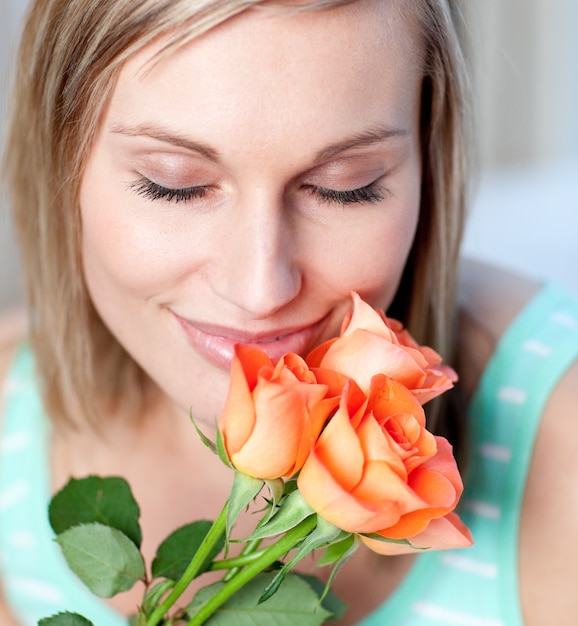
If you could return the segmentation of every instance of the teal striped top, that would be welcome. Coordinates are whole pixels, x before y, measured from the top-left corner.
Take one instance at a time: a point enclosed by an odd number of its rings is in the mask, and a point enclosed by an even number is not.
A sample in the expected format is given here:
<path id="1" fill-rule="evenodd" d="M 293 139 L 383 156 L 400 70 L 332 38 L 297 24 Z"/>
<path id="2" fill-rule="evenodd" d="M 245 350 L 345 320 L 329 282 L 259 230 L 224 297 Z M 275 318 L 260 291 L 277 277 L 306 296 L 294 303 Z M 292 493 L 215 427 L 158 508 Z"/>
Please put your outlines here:
<path id="1" fill-rule="evenodd" d="M 544 405 L 556 384 L 578 355 L 578 300 L 556 286 L 547 286 L 531 301 L 503 336 L 482 378 L 469 412 L 471 461 L 460 514 L 473 533 L 475 545 L 470 549 L 421 554 L 399 588 L 381 607 L 360 622 L 360 626 L 523 626 L 518 590 L 517 551 L 520 510 L 535 437 Z M 48 447 L 49 424 L 43 412 L 35 382 L 33 357 L 25 346 L 18 354 L 7 380 L 4 396 L 5 415 L 0 444 L 0 553 L 3 585 L 7 601 L 23 626 L 37 625 L 37 620 L 63 610 L 76 611 L 91 619 L 96 626 L 127 626 L 127 621 L 88 591 L 71 573 L 62 558 L 46 518 L 49 498 Z"/>

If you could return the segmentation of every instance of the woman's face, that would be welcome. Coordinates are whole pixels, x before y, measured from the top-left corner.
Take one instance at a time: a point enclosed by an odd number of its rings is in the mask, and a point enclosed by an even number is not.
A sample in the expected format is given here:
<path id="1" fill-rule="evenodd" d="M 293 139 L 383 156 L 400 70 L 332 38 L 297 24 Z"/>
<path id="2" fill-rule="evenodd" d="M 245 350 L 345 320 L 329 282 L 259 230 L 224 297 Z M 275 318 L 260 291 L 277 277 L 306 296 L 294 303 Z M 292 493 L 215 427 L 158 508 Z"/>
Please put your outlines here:
<path id="1" fill-rule="evenodd" d="M 212 423 L 223 405 L 234 343 L 254 343 L 275 358 L 286 352 L 306 353 L 316 344 L 338 334 L 353 289 L 373 305 L 387 308 L 395 293 L 414 236 L 420 203 L 419 109 L 421 80 L 421 56 L 414 31 L 392 8 L 395 2 L 362 0 L 342 8 L 288 15 L 269 9 L 251 11 L 224 24 L 154 64 L 147 65 L 162 45 L 150 46 L 129 61 L 122 70 L 87 165 L 81 187 L 82 249 L 87 286 L 102 318 L 126 349 L 175 404 L 201 420 Z"/>

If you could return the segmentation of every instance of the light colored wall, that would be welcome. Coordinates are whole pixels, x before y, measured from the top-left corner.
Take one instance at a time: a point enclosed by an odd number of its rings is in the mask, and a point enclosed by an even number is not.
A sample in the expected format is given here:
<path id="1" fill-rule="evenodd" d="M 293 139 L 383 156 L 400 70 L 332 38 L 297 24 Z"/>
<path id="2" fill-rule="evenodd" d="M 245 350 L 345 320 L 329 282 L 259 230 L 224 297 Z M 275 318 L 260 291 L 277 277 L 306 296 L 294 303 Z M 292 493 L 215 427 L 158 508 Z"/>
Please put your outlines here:
<path id="1" fill-rule="evenodd" d="M 578 0 L 464 0 L 475 50 L 475 77 L 479 122 L 478 138 L 483 166 L 489 170 L 516 165 L 538 165 L 560 159 L 567 160 L 578 156 Z"/>
<path id="2" fill-rule="evenodd" d="M 11 308 L 19 304 L 22 300 L 22 293 L 16 248 L 12 234 L 5 200 L 0 187 L 0 310 Z M 12 65 L 11 60 L 14 50 L 17 33 L 21 23 L 26 4 L 25 0 L 0 0 L 1 7 L 0 28 L 0 145 L 3 145 L 4 128 L 2 123 L 5 115 L 9 78 L 9 69 Z"/>
<path id="3" fill-rule="evenodd" d="M 504 265 L 542 279 L 553 279 L 578 292 L 578 36 L 578 0 L 465 0 L 475 44 L 475 73 L 479 122 L 478 138 L 482 168 L 481 185 L 474 202 L 466 234 L 464 249 L 467 254 Z"/>

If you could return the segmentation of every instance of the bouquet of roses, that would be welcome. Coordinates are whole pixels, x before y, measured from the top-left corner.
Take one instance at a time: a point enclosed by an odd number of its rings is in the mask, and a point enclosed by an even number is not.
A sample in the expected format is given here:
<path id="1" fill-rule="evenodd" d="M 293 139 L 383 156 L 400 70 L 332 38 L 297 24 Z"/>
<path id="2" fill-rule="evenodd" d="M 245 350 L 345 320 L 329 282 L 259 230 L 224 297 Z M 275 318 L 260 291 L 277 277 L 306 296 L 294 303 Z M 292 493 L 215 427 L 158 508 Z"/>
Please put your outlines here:
<path id="1" fill-rule="evenodd" d="M 471 535 L 454 512 L 463 488 L 449 442 L 428 432 L 422 404 L 451 388 L 457 377 L 433 349 L 418 345 L 400 323 L 371 308 L 353 293 L 353 310 L 343 323 L 341 335 L 315 348 L 305 359 L 291 352 L 274 362 L 259 349 L 238 344 L 232 366 L 228 398 L 218 424 L 216 443 L 199 432 L 200 437 L 235 471 L 232 492 L 215 522 L 194 522 L 175 531 L 160 545 L 149 575 L 140 552 L 139 508 L 123 479 L 90 477 L 72 481 L 51 500 L 50 520 L 68 564 L 94 593 L 107 598 L 130 588 L 138 581 L 144 581 L 146 590 L 134 624 L 144 626 L 205 623 L 271 625 L 283 616 L 298 624 L 320 624 L 343 611 L 341 604 L 331 593 L 330 586 L 339 569 L 362 543 L 379 554 L 392 555 L 421 550 L 471 546 Z M 229 556 L 231 532 L 239 514 L 258 501 L 260 506 L 253 533 L 242 541 L 237 556 Z M 173 607 L 193 580 L 207 571 L 224 570 L 223 580 L 201 588 L 187 606 Z M 295 565 L 316 550 L 318 565 L 332 567 L 327 584 L 293 572 Z M 86 626 L 91 622 L 74 613 L 63 613 L 40 621 L 41 626 Z"/>

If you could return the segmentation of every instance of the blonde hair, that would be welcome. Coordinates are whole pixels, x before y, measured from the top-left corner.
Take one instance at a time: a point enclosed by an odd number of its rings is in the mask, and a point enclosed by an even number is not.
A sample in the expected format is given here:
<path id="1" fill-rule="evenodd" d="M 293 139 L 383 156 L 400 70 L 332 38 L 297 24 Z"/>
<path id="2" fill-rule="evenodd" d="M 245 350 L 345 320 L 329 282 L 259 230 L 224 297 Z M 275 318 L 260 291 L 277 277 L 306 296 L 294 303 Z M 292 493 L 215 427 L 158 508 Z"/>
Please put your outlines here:
<path id="1" fill-rule="evenodd" d="M 181 45 L 229 18 L 265 1 L 255 0 L 35 0 L 29 9 L 18 58 L 6 152 L 6 175 L 22 256 L 31 316 L 30 336 L 40 377 L 45 407 L 52 419 L 70 423 L 96 422 L 108 403 L 138 395 L 141 372 L 96 314 L 84 284 L 80 251 L 80 220 L 78 206 L 80 178 L 103 112 L 123 62 L 148 43 L 161 36 L 172 35 L 171 46 Z M 448 354 L 452 326 L 456 267 L 465 204 L 466 158 L 466 82 L 463 57 L 456 24 L 460 17 L 448 0 L 421 0 L 410 5 L 422 28 L 426 57 L 422 111 L 423 189 L 420 225 L 401 285 L 390 313 L 402 319 L 418 339 Z M 299 4 L 299 10 L 322 10 L 356 0 L 314 0 Z"/>

